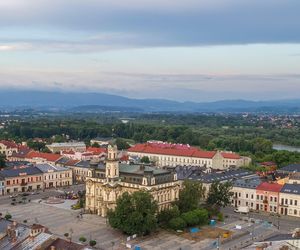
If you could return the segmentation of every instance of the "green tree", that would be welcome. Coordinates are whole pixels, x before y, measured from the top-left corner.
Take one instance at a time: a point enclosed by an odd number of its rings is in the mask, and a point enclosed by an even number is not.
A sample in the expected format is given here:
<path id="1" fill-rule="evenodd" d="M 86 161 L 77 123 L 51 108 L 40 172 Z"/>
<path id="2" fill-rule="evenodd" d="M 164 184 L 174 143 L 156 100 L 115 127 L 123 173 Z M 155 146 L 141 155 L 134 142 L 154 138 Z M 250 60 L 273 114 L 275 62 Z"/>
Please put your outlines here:
<path id="1" fill-rule="evenodd" d="M 5 213 L 7 214 L 3 217 L 7 220 L 10 220 L 12 217 L 12 215 L 8 213 Z"/>
<path id="2" fill-rule="evenodd" d="M 114 211 L 108 211 L 108 218 L 109 224 L 113 227 L 121 230 L 127 234 L 135 234 L 144 235 L 148 234 L 157 228 L 157 220 L 155 215 L 158 207 L 156 202 L 153 199 L 150 193 L 143 191 L 139 191 L 132 194 L 125 192 L 122 196 L 117 199 L 117 205 Z"/>
<path id="3" fill-rule="evenodd" d="M 175 205 L 169 209 L 165 209 L 159 212 L 157 216 L 157 219 L 160 225 L 162 226 L 166 226 L 169 222 L 172 219 L 180 216 L 180 212 L 178 208 L 179 207 Z"/>
<path id="4" fill-rule="evenodd" d="M 182 230 L 187 226 L 185 221 L 180 217 L 175 218 L 171 219 L 169 223 L 169 227 L 174 230 Z"/>
<path id="5" fill-rule="evenodd" d="M 195 181 L 185 180 L 183 184 L 183 188 L 180 192 L 178 201 L 176 203 L 181 213 L 188 212 L 198 208 L 201 200 L 204 196 L 205 192 L 205 188 L 203 186 L 201 182 Z"/>
<path id="6" fill-rule="evenodd" d="M 122 150 L 130 148 L 130 145 L 124 140 L 125 139 L 117 138 L 115 142 L 115 143 L 120 151 L 121 150 Z"/>
<path id="7" fill-rule="evenodd" d="M 98 243 L 94 240 L 90 240 L 89 243 L 90 246 L 93 247 Z"/>
<path id="8" fill-rule="evenodd" d="M 93 147 L 100 148 L 100 147 L 99 143 L 95 142 L 91 145 Z"/>
<path id="9" fill-rule="evenodd" d="M 199 219 L 197 215 L 198 214 L 193 211 L 188 211 L 190 212 L 183 213 L 181 216 L 182 219 L 186 222 L 187 226 L 193 226 L 198 224 L 199 223 Z"/>
<path id="10" fill-rule="evenodd" d="M 143 156 L 140 161 L 141 161 L 141 163 L 149 164 L 150 162 L 150 160 L 148 156 Z"/>
<path id="11" fill-rule="evenodd" d="M 216 181 L 211 184 L 209 191 L 207 200 L 207 204 L 211 207 L 215 209 L 219 209 L 221 207 L 225 207 L 230 204 L 231 197 L 233 194 L 233 192 L 231 192 L 232 187 L 232 183 L 230 182 L 221 183 L 218 181 Z"/>
<path id="12" fill-rule="evenodd" d="M 79 239 L 80 242 L 84 243 L 88 240 L 83 236 L 81 236 Z"/>
<path id="13" fill-rule="evenodd" d="M 0 168 L 4 168 L 6 165 L 6 156 L 4 154 L 0 154 Z"/>

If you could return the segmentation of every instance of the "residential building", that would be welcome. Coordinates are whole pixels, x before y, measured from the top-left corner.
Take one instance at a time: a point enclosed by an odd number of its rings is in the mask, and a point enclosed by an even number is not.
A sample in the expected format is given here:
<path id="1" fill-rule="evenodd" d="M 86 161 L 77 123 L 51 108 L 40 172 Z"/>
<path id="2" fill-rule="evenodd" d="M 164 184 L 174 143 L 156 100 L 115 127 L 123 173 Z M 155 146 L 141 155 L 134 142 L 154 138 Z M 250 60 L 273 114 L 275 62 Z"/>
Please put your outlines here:
<path id="1" fill-rule="evenodd" d="M 90 144 L 92 145 L 96 143 L 97 144 L 100 146 L 106 146 L 106 147 L 113 142 L 114 139 L 110 137 L 97 137 L 95 138 L 91 140 L 90 139 Z"/>
<path id="2" fill-rule="evenodd" d="M 221 171 L 218 171 L 207 169 L 204 167 L 200 167 L 192 166 L 194 167 L 181 166 L 177 166 L 175 169 L 176 174 L 177 172 L 178 179 L 182 181 L 185 180 L 189 180 L 198 181 L 202 183 L 205 188 L 205 197 L 208 194 L 210 187 L 213 182 L 218 181 L 222 183 L 229 181 L 235 181 L 238 179 L 242 179 L 240 180 L 256 177 L 255 173 L 252 172 L 248 170 L 242 169 L 237 169 Z"/>
<path id="3" fill-rule="evenodd" d="M 137 157 L 141 158 L 146 156 L 158 166 L 160 167 L 169 166 L 194 166 L 203 167 L 222 170 L 227 169 L 234 167 L 234 168 L 249 164 L 252 160 L 248 157 L 243 157 L 237 154 L 231 152 L 209 151 L 204 151 L 194 147 L 187 145 L 166 143 L 164 142 L 150 141 L 143 144 L 138 144 L 128 149 L 128 155 L 131 157 Z"/>
<path id="4" fill-rule="evenodd" d="M 86 146 L 84 142 L 66 142 L 62 143 L 53 143 L 45 146 L 53 153 L 58 153 L 65 150 L 71 150 L 77 152 L 82 152 L 86 151 Z"/>
<path id="5" fill-rule="evenodd" d="M 277 170 L 280 173 L 290 174 L 293 173 L 298 173 L 296 172 L 300 173 L 300 164 L 292 164 L 288 165 Z"/>
<path id="6" fill-rule="evenodd" d="M 298 173 L 294 173 L 289 175 L 287 183 L 292 184 L 296 184 L 300 185 L 300 172 L 296 172 Z"/>
<path id="7" fill-rule="evenodd" d="M 57 154 L 49 153 L 45 153 L 34 151 L 30 151 L 27 155 L 26 153 L 24 160 L 25 160 L 32 163 L 44 163 L 55 164 L 64 156 Z"/>
<path id="8" fill-rule="evenodd" d="M 4 194 L 9 194 L 19 192 L 24 192 L 36 190 L 39 190 L 43 188 L 43 173 L 38 168 L 31 166 L 23 166 L 25 167 L 21 167 L 6 169 L 0 171 L 0 176 L 5 179 L 4 180 Z"/>
<path id="9" fill-rule="evenodd" d="M 117 157 L 118 153 L 117 147 L 108 145 L 108 156 L 105 163 L 91 163 L 91 171 L 86 180 L 86 210 L 92 213 L 95 213 L 101 216 L 106 216 L 109 209 L 115 209 L 117 198 L 125 192 L 132 193 L 141 190 L 145 190 L 149 192 L 158 203 L 159 209 L 163 209 L 167 208 L 178 198 L 179 194 L 180 183 L 177 179 L 177 174 L 171 171 L 143 165 L 136 165 L 120 164 Z"/>
<path id="10" fill-rule="evenodd" d="M 262 183 L 257 186 L 256 191 L 256 210 L 263 211 L 267 212 L 278 213 L 279 203 L 279 193 L 282 187 L 282 185 L 275 183 L 262 182 Z"/>
<path id="11" fill-rule="evenodd" d="M 279 194 L 280 205 L 280 209 L 279 213 L 283 215 L 288 215 L 298 217 L 300 217 L 300 184 L 292 184 L 286 183 L 282 188 Z"/>
<path id="12" fill-rule="evenodd" d="M 14 152 L 18 152 L 18 146 L 15 142 L 11 141 L 4 140 L 0 140 L 0 154 L 3 154 L 7 157 L 11 156 Z"/>
<path id="13" fill-rule="evenodd" d="M 234 207 L 245 206 L 249 207 L 249 209 L 254 210 L 256 209 L 256 198 L 257 200 L 256 194 L 256 190 L 257 186 L 262 182 L 259 178 L 247 178 L 245 179 L 238 179 L 233 182 L 233 186 L 232 190 L 233 194 L 232 199 L 232 204 Z"/>
<path id="14" fill-rule="evenodd" d="M 107 150 L 108 149 L 104 148 L 88 147 L 86 151 L 84 152 L 78 152 L 71 150 L 67 150 L 61 151 L 61 155 L 62 155 L 65 157 L 75 160 L 90 160 L 100 158 L 100 159 L 103 158 L 104 159 L 106 155 Z"/>
<path id="15" fill-rule="evenodd" d="M 73 184 L 72 171 L 71 169 L 65 167 L 50 165 L 52 164 L 36 164 L 36 168 L 38 168 L 43 174 L 43 188 L 47 189 L 48 188 L 53 188 L 72 185 Z"/>

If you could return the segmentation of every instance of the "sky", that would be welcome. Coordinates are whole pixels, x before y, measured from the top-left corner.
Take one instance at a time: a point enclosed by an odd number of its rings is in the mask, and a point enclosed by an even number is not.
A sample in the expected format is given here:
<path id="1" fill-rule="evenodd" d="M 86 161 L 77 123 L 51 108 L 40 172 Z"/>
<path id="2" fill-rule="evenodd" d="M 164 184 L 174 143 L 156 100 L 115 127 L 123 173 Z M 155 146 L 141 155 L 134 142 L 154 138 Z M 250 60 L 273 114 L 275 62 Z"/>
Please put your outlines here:
<path id="1" fill-rule="evenodd" d="M 267 100 L 300 98 L 300 0 L 294 0 L 154 0 L 0 0 L 0 91 L 18 89 L 75 92 L 98 92 L 114 94 L 135 98 L 161 98 L 182 101 L 194 101 L 198 102 L 229 99 Z"/>

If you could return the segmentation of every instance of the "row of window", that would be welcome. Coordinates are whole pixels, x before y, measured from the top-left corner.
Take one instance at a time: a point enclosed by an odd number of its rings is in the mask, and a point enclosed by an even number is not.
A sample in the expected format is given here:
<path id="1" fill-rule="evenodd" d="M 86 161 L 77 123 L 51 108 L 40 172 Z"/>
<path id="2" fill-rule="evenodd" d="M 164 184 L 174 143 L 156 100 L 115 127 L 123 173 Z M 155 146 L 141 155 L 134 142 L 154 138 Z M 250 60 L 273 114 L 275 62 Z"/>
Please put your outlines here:
<path id="1" fill-rule="evenodd" d="M 298 201 L 297 200 L 289 199 L 290 200 L 282 198 L 281 200 L 281 204 L 284 205 L 293 205 L 293 203 L 295 207 L 296 206 L 298 205 Z"/>
<path id="2" fill-rule="evenodd" d="M 19 177 L 18 179 L 8 180 L 6 181 L 6 185 L 8 186 L 12 184 L 12 185 L 19 184 L 24 184 L 32 182 L 36 181 L 34 182 L 41 181 L 42 179 L 42 177 L 40 176 L 36 177 L 35 176 L 35 180 L 34 177 L 30 177 L 26 178 L 28 179 L 24 178 L 19 181 Z"/>

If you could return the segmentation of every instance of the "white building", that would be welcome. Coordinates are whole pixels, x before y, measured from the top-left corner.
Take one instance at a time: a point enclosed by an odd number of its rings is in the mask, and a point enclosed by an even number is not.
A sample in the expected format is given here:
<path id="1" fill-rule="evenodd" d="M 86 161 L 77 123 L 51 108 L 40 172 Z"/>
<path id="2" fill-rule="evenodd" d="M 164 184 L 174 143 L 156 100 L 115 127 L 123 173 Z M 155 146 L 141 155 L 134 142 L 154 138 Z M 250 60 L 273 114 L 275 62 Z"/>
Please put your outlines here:
<path id="1" fill-rule="evenodd" d="M 67 142 L 63 143 L 53 143 L 49 145 L 46 145 L 46 146 L 50 151 L 54 153 L 58 153 L 62 151 L 63 150 L 70 150 L 75 151 L 82 152 L 86 151 L 86 146 L 84 142 Z"/>
<path id="2" fill-rule="evenodd" d="M 252 160 L 248 157 L 243 157 L 237 154 L 230 152 L 208 151 L 199 150 L 198 148 L 192 147 L 188 145 L 178 144 L 173 144 L 161 142 L 149 142 L 142 144 L 138 144 L 128 149 L 128 155 L 131 157 L 137 157 L 141 158 L 146 156 L 152 161 L 156 163 L 156 165 L 161 167 L 166 166 L 176 166 L 180 165 L 205 167 L 209 168 L 218 169 L 227 169 L 231 167 L 239 167 L 244 165 L 248 165 Z"/>
<path id="3" fill-rule="evenodd" d="M 72 175 L 72 171 L 71 169 L 59 166 L 56 166 L 48 164 L 36 164 L 36 166 L 43 174 L 43 178 L 44 188 L 50 188 L 55 187 L 53 188 L 59 187 L 72 185 L 73 183 Z"/>

